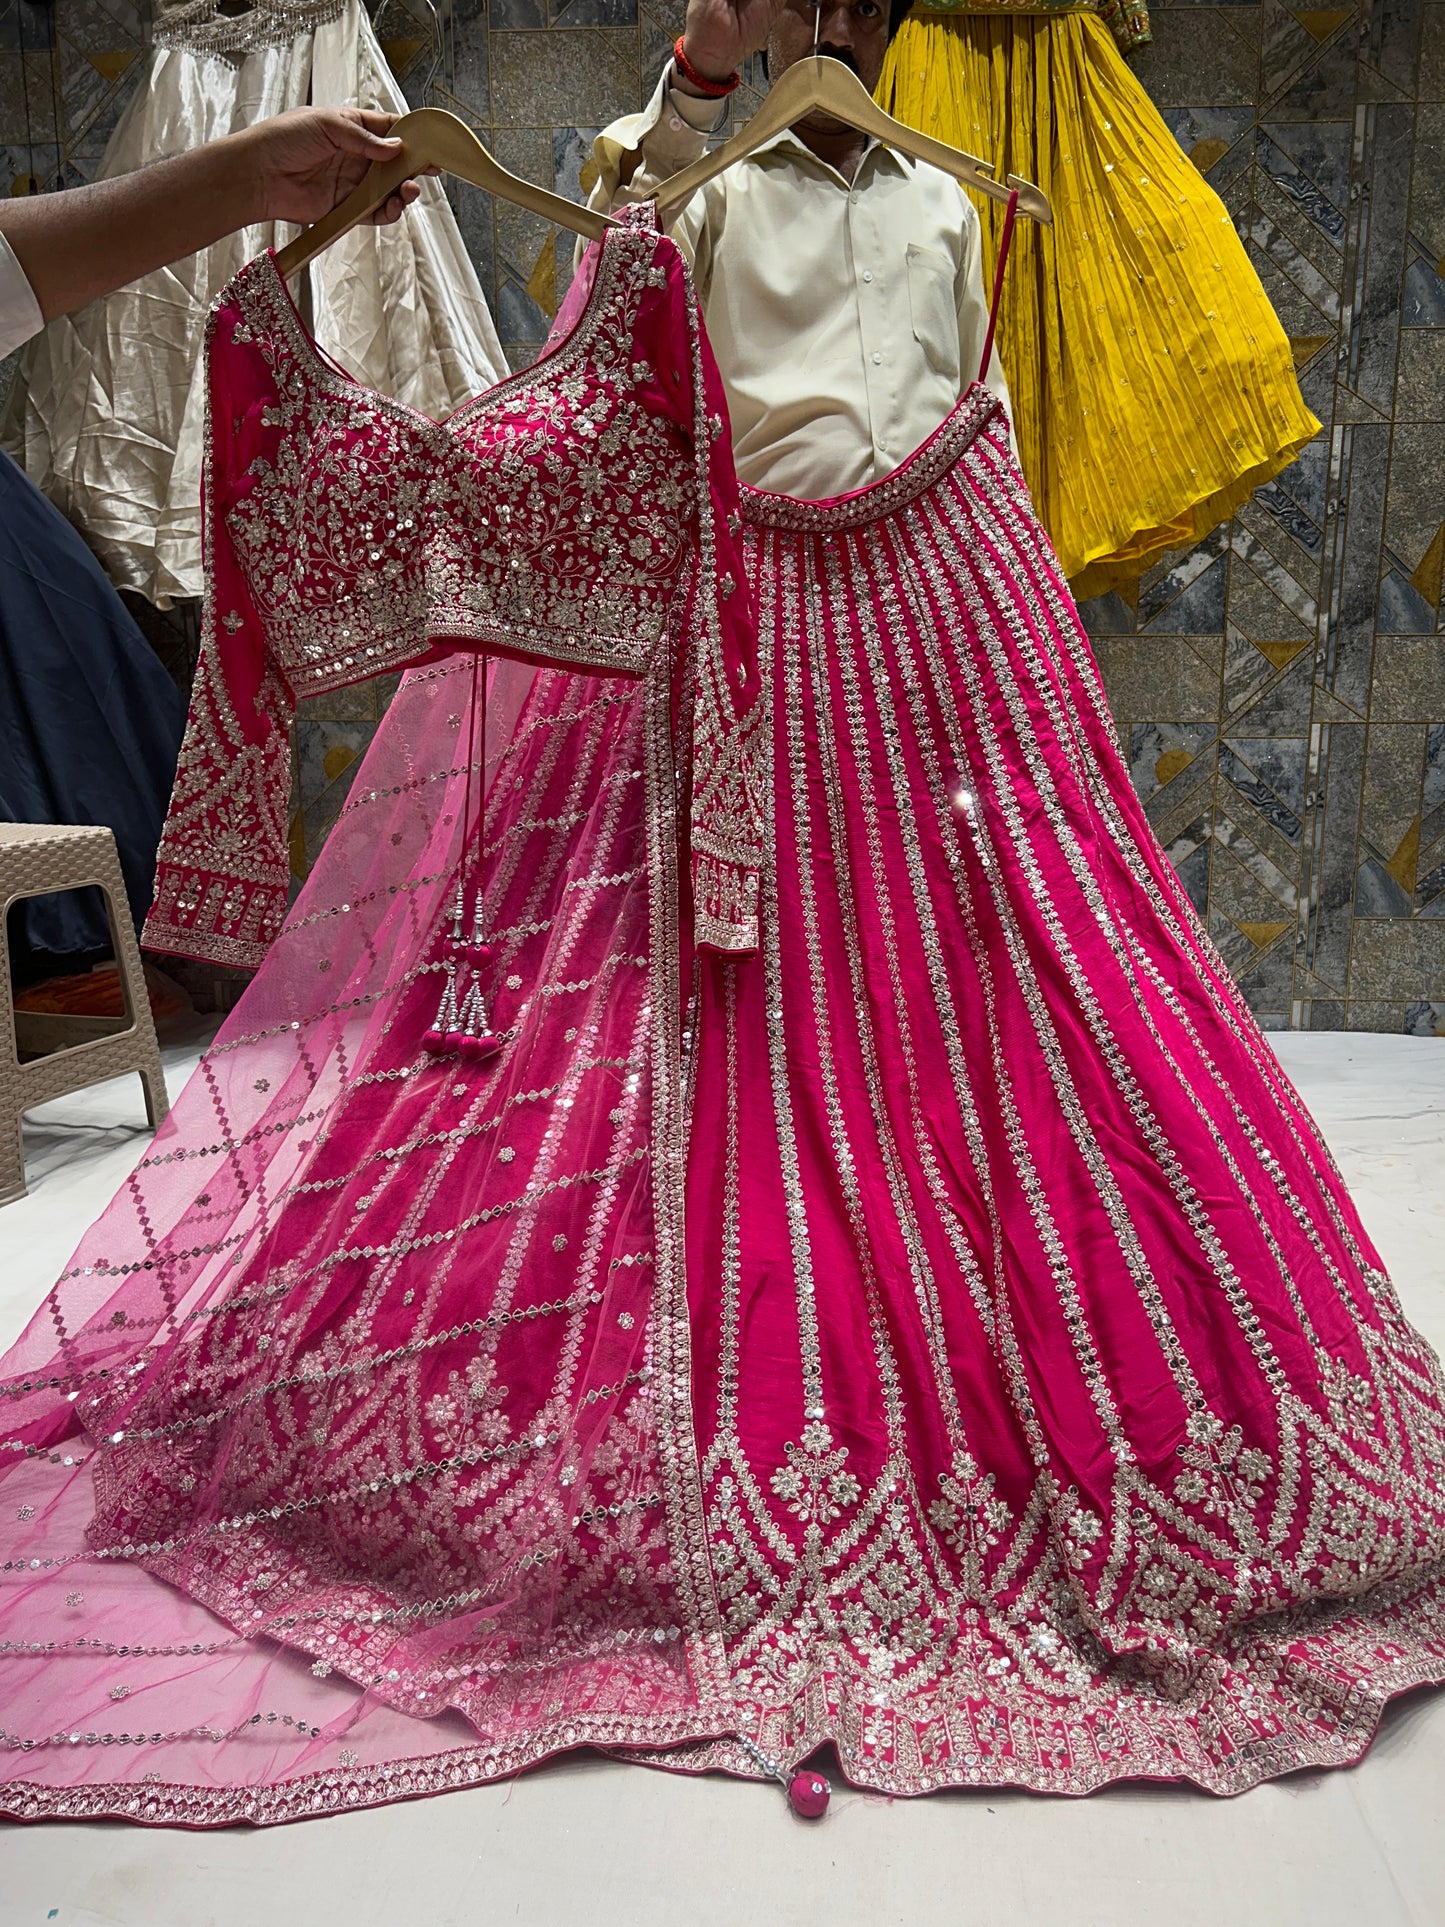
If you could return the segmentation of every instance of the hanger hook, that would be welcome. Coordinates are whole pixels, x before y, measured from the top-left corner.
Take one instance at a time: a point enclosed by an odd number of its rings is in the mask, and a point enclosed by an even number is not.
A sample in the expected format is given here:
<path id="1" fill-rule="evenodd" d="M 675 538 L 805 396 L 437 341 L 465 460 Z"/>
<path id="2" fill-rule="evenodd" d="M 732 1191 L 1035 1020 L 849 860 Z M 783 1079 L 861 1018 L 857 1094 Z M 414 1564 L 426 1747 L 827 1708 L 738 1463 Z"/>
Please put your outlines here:
<path id="1" fill-rule="evenodd" d="M 814 16 L 815 22 L 813 51 L 814 57 L 817 57 L 820 40 L 821 16 L 823 0 L 814 0 Z"/>

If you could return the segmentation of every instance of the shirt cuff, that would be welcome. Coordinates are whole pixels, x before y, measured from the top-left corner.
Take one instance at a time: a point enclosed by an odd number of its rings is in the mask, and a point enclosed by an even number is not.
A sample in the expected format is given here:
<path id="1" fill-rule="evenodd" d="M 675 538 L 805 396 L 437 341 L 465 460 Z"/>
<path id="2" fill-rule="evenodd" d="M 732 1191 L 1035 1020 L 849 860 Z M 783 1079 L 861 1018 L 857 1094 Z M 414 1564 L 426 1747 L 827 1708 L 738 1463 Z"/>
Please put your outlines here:
<path id="1" fill-rule="evenodd" d="M 0 358 L 7 356 L 41 330 L 44 324 L 42 312 L 25 272 L 6 237 L 0 232 Z"/>
<path id="2" fill-rule="evenodd" d="M 711 99 L 685 93 L 674 84 L 676 76 L 675 62 L 670 62 L 665 77 L 666 81 L 664 112 L 678 119 L 697 134 L 710 135 L 720 123 L 727 106 L 726 97 Z"/>

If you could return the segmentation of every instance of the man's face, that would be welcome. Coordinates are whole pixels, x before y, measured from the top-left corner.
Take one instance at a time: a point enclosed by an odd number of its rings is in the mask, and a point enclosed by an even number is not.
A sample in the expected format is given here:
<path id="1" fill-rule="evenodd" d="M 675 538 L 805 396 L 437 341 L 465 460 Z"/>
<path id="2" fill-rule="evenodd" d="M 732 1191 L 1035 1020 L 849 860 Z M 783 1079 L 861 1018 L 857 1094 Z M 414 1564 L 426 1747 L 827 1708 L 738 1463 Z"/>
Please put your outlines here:
<path id="1" fill-rule="evenodd" d="M 815 52 L 815 27 L 817 53 L 838 59 L 852 70 L 870 94 L 877 88 L 888 43 L 888 0 L 817 0 L 788 0 L 775 21 L 768 45 L 769 81 L 775 81 L 792 63 Z"/>

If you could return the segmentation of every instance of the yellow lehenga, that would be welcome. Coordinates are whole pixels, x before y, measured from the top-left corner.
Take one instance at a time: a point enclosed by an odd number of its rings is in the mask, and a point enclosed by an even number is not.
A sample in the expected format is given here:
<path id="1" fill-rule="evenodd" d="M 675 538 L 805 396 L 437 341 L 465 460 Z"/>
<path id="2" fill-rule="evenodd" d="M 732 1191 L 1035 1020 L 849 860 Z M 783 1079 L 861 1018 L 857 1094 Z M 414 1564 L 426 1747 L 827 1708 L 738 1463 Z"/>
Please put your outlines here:
<path id="1" fill-rule="evenodd" d="M 1166 550 L 1185 547 L 1232 514 L 1257 486 L 1279 473 L 1319 428 L 1296 382 L 1290 345 L 1220 199 L 1181 150 L 1117 48 L 1148 39 L 1147 14 L 1122 10 L 1118 0 L 1058 5 L 938 1 L 905 19 L 889 51 L 878 98 L 897 118 L 1038 183 L 1051 198 L 1054 227 L 1022 222 L 1016 228 L 1000 322 L 1000 350 L 1011 391 L 1018 451 L 1040 515 L 1078 596 L 1129 583 Z M 976 196 L 989 251 L 997 245 L 1004 209 Z"/>

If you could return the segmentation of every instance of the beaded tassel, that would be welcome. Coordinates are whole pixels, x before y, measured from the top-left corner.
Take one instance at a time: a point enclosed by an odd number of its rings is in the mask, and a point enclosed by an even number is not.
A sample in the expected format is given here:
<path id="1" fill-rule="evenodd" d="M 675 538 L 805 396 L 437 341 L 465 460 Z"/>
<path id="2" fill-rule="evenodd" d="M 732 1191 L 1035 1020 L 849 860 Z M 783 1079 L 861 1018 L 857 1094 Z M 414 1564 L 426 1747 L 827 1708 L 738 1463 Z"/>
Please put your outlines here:
<path id="1" fill-rule="evenodd" d="M 423 1041 L 433 1053 L 455 1053 L 480 1059 L 495 1055 L 502 1047 L 502 1038 L 491 1030 L 478 968 L 494 954 L 483 935 L 483 901 L 480 886 L 476 890 L 470 933 L 465 930 L 465 885 L 459 876 L 452 905 L 451 932 L 444 945 L 444 982 L 437 1014 Z"/>

